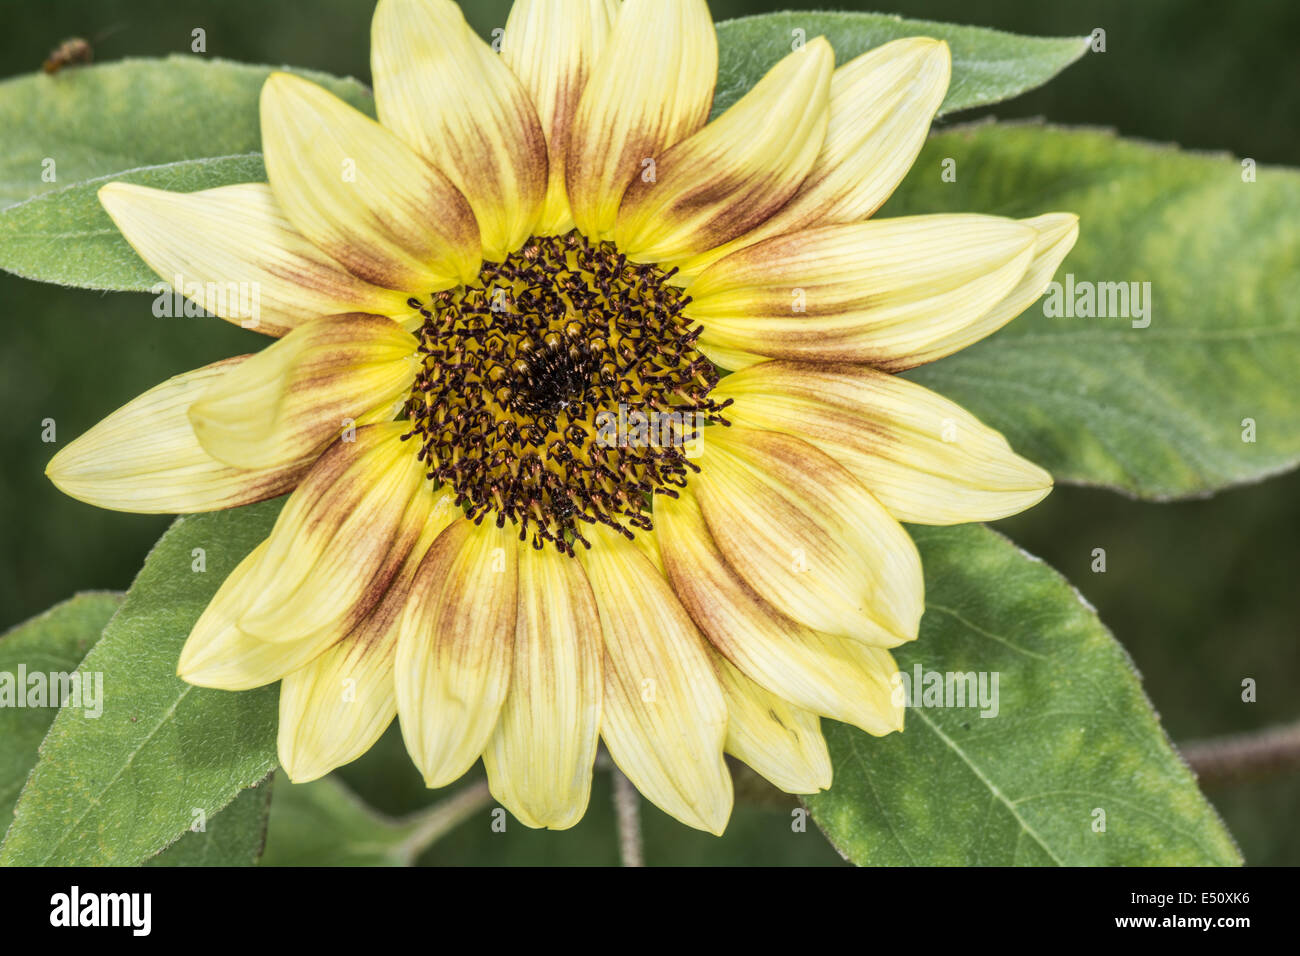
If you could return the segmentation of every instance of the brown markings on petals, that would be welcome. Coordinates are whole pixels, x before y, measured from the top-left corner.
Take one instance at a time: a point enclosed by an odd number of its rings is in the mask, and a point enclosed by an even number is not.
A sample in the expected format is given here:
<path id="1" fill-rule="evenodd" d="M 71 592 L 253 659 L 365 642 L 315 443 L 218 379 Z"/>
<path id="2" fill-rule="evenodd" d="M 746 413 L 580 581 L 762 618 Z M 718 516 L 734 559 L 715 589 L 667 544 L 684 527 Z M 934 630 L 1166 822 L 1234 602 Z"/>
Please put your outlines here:
<path id="1" fill-rule="evenodd" d="M 752 381 L 761 388 L 763 398 L 757 400 L 767 408 L 763 421 L 774 421 L 778 424 L 761 424 L 754 427 L 783 432 L 797 438 L 813 438 L 834 444 L 844 445 L 865 453 L 888 456 L 888 452 L 902 443 L 897 432 L 872 419 L 866 401 L 857 403 L 835 388 L 836 381 L 869 394 L 877 389 L 870 379 L 881 372 L 869 366 L 839 362 L 815 365 L 776 359 L 740 373 L 741 388 L 733 416 L 737 424 L 745 425 L 746 382 Z M 763 399 L 787 397 L 811 406 L 794 413 Z M 720 393 L 729 394 L 724 380 Z"/>
<path id="2" fill-rule="evenodd" d="M 417 600 L 424 604 L 423 623 L 433 623 L 433 630 L 426 638 L 441 644 L 466 648 L 481 642 L 502 639 L 502 635 L 514 636 L 517 624 L 517 554 L 514 543 L 508 534 L 499 535 L 507 567 L 499 572 L 487 569 L 488 580 L 472 580 L 467 573 L 475 566 L 472 551 L 478 545 L 471 540 L 477 527 L 467 519 L 458 519 L 438 535 L 418 569 L 412 588 Z"/>

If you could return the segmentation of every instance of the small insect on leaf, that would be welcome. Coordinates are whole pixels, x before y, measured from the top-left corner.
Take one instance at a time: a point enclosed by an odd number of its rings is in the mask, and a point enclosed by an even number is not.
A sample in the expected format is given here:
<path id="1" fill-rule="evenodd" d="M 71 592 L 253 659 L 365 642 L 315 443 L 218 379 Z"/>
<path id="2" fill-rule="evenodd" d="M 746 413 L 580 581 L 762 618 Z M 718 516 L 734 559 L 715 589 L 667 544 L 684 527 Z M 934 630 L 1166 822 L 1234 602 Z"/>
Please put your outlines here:
<path id="1" fill-rule="evenodd" d="M 43 64 L 43 71 L 47 74 L 53 74 L 66 66 L 76 64 L 89 64 L 93 59 L 93 49 L 89 41 L 83 38 L 75 37 L 65 40 L 49 54 Z"/>

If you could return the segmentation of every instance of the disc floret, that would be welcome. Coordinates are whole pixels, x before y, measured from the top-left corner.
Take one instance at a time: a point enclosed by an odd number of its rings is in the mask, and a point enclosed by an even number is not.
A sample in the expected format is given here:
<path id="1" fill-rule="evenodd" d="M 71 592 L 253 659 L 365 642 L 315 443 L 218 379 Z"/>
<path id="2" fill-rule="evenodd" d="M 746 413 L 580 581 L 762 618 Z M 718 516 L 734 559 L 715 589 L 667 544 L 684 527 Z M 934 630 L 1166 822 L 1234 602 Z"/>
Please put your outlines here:
<path id="1" fill-rule="evenodd" d="M 720 413 L 728 405 L 708 398 L 719 379 L 713 365 L 695 346 L 701 330 L 682 314 L 690 299 L 671 280 L 675 273 L 631 261 L 608 242 L 592 243 L 576 231 L 560 237 L 535 237 L 503 262 L 484 263 L 476 283 L 410 301 L 425 319 L 417 334 L 421 361 L 408 411 L 419 456 L 428 467 L 428 478 L 449 488 L 473 520 L 480 521 L 494 512 L 499 528 L 510 520 L 537 549 L 549 543 L 571 556 L 575 543 L 588 544 L 581 525 L 601 523 L 632 537 L 636 529 L 651 530 L 653 495 L 675 495 L 698 467 L 688 459 L 686 447 L 700 439 L 702 424 L 726 424 Z M 671 441 L 607 440 L 602 421 L 635 414 L 673 417 Z"/>

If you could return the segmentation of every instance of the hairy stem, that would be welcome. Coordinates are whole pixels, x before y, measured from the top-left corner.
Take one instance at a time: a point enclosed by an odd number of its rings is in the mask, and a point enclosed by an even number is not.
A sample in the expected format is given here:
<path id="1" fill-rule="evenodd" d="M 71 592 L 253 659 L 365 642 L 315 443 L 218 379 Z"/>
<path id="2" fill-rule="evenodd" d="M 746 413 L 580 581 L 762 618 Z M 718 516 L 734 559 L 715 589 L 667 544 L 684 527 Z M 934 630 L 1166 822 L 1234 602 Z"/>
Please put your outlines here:
<path id="1" fill-rule="evenodd" d="M 407 859 L 414 861 L 423 851 L 491 802 L 487 781 L 481 781 L 465 787 L 449 797 L 426 810 L 407 818 L 406 822 L 412 827 L 410 835 L 402 844 L 401 851 Z"/>
<path id="2" fill-rule="evenodd" d="M 1189 742 L 1180 748 L 1186 760 L 1203 783 L 1220 784 L 1261 777 L 1300 768 L 1300 721 L 1252 732 Z"/>
<path id="3" fill-rule="evenodd" d="M 621 865 L 625 867 L 644 867 L 643 842 L 640 823 L 640 797 L 635 787 L 622 772 L 615 767 L 611 767 L 611 774 L 613 785 L 613 800 L 616 816 Z"/>

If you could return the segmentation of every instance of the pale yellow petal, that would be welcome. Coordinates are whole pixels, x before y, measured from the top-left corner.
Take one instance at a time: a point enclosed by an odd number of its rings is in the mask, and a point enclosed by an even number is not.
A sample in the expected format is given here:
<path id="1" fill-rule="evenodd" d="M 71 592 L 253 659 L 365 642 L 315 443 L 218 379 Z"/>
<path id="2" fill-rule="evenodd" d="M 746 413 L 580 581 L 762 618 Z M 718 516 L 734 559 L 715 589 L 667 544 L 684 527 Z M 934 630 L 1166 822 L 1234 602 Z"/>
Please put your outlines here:
<path id="1" fill-rule="evenodd" d="M 442 531 L 419 570 L 399 630 L 396 675 L 398 709 L 407 750 L 430 788 L 444 787 L 462 776 L 482 754 L 495 728 L 509 688 L 517 623 L 517 531 L 497 528 L 488 520 L 477 526 L 462 517 Z"/>
<path id="2" fill-rule="evenodd" d="M 350 427 L 395 419 L 415 377 L 417 340 L 389 318 L 362 314 L 325 317 L 299 328 L 212 383 L 189 409 L 188 415 L 198 439 L 208 453 L 229 464 L 245 468 L 265 467 L 315 456 Z"/>
<path id="3" fill-rule="evenodd" d="M 714 661 L 728 709 L 727 752 L 741 760 L 780 789 L 790 793 L 808 794 L 829 788 L 832 778 L 832 766 L 817 714 L 794 706 L 756 684 L 715 651 Z"/>
<path id="4" fill-rule="evenodd" d="M 211 387 L 252 358 L 245 356 L 222 361 L 169 379 L 123 406 L 57 453 L 46 467 L 46 475 L 64 494 L 101 508 L 138 513 L 167 514 L 215 511 L 276 497 L 293 489 L 311 465 L 314 455 L 258 469 L 235 468 L 212 457 L 199 443 L 186 414 L 195 401 Z"/>
<path id="5" fill-rule="evenodd" d="M 619 0 L 517 0 L 511 8 L 502 41 L 501 56 L 527 89 L 546 136 L 549 161 L 549 181 L 544 209 L 535 231 L 539 235 L 563 234 L 574 227 L 565 184 L 565 169 L 574 117 L 583 92 L 600 53 L 606 43 L 620 6 Z"/>
<path id="6" fill-rule="evenodd" d="M 393 682 L 394 648 L 387 631 L 394 627 L 386 617 L 383 624 L 376 619 L 384 607 L 382 603 L 359 629 L 326 650 L 308 664 L 284 677 L 280 690 L 278 742 L 279 762 L 293 783 L 313 781 L 354 760 L 369 750 L 392 722 L 397 712 Z"/>
<path id="7" fill-rule="evenodd" d="M 447 176 L 466 197 L 478 222 L 484 258 L 496 262 L 520 248 L 538 221 L 547 192 L 548 170 L 545 135 L 526 89 L 496 53 L 468 26 L 458 5 L 448 0 L 379 0 L 372 25 L 372 69 L 378 115 L 381 122 Z"/>
<path id="8" fill-rule="evenodd" d="M 633 180 L 654 174 L 654 166 L 670 148 L 702 127 L 709 116 L 717 74 L 717 43 L 711 16 L 704 0 L 625 0 L 608 43 L 599 57 L 579 104 L 567 158 L 566 181 L 574 219 L 579 229 L 591 239 L 602 240 L 611 236 L 622 197 Z"/>
<path id="9" fill-rule="evenodd" d="M 311 637 L 299 641 L 270 643 L 244 633 L 235 624 L 237 608 L 251 601 L 260 586 L 258 568 L 268 546 L 263 542 L 241 561 L 221 585 L 217 595 L 193 627 L 179 657 L 177 676 L 194 685 L 230 691 L 248 690 L 272 683 L 307 665 L 333 640 L 337 640 L 345 632 L 336 626 L 321 638 Z"/>
<path id="10" fill-rule="evenodd" d="M 1005 438 L 956 404 L 913 382 L 860 365 L 774 361 L 756 365 L 724 378 L 712 398 L 735 401 L 725 414 L 733 424 L 783 432 L 811 443 L 844 466 L 900 521 L 927 524 L 948 524 L 995 520 L 1027 509 L 1051 492 L 1052 478 L 1047 472 L 1014 453 Z"/>
<path id="11" fill-rule="evenodd" d="M 307 666 L 322 653 L 321 648 L 340 638 L 337 629 L 332 629 L 328 635 L 291 642 L 271 643 L 244 633 L 231 623 L 219 628 L 206 625 L 201 631 L 196 628 L 184 647 L 177 671 L 179 677 L 193 685 L 229 691 L 244 691 L 271 684 Z"/>
<path id="12" fill-rule="evenodd" d="M 621 203 L 613 240 L 633 260 L 670 264 L 733 240 L 771 217 L 791 199 L 811 169 L 825 137 L 829 112 L 829 86 L 835 58 L 828 42 L 820 36 L 774 66 L 744 97 L 702 130 L 668 150 L 657 160 L 653 180 L 643 176 L 632 183 Z"/>
<path id="13" fill-rule="evenodd" d="M 356 275 L 386 287 L 407 290 L 420 296 L 474 280 L 482 263 L 477 224 L 467 202 L 453 184 L 390 131 L 314 83 L 288 73 L 273 73 L 264 84 L 261 97 L 261 129 L 268 178 L 277 201 L 297 230 Z"/>
<path id="14" fill-rule="evenodd" d="M 829 127 L 817 159 L 795 196 L 777 214 L 746 235 L 682 264 L 682 273 L 690 277 L 728 253 L 770 237 L 825 225 L 859 222 L 868 218 L 885 202 L 910 169 L 924 142 L 932 120 L 947 91 L 951 69 L 951 57 L 947 43 L 921 37 L 893 40 L 837 68 L 831 80 Z"/>
<path id="15" fill-rule="evenodd" d="M 400 439 L 409 426 L 402 422 L 366 426 L 334 443 L 320 458 L 282 510 L 268 540 L 268 547 L 259 569 L 260 589 L 250 602 L 238 608 L 236 622 L 240 629 L 263 640 L 289 642 L 326 631 L 334 623 L 368 611 L 383 595 L 436 503 L 413 444 Z"/>
<path id="16" fill-rule="evenodd" d="M 871 734 L 882 735 L 902 728 L 903 712 L 892 692 L 891 679 L 898 670 L 887 650 L 816 631 L 781 614 L 748 585 L 726 561 L 708 529 L 692 492 L 688 489 L 677 499 L 661 498 L 656 501 L 655 519 L 666 570 L 677 596 L 715 649 L 755 682 L 801 708 L 856 726 Z"/>
<path id="17" fill-rule="evenodd" d="M 280 336 L 304 322 L 323 315 L 360 311 L 400 318 L 410 316 L 409 294 L 371 284 L 351 273 L 295 230 L 265 183 L 226 186 L 192 193 L 177 193 L 117 182 L 100 188 L 99 200 L 136 253 L 167 283 L 201 307 L 226 320 L 272 336 Z"/>
<path id="18" fill-rule="evenodd" d="M 438 531 L 453 520 L 453 509 L 444 509 L 427 523 L 381 601 L 354 629 L 308 664 L 286 675 L 280 688 L 278 749 L 280 762 L 291 779 L 298 783 L 314 780 L 364 754 L 378 740 L 397 714 L 394 668 L 400 620 L 406 606 L 414 576 Z"/>
<path id="19" fill-rule="evenodd" d="M 886 648 L 915 639 L 924 604 L 920 557 L 913 543 L 899 524 L 846 469 L 809 444 L 785 434 L 754 429 L 714 427 L 708 430 L 701 472 L 691 482 L 710 532 L 730 566 L 759 594 L 781 612 L 815 629 Z"/>
<path id="20" fill-rule="evenodd" d="M 974 215 L 932 215 L 826 227 L 775 238 L 741 250 L 714 264 L 687 287 L 690 317 L 703 324 L 702 344 L 776 358 L 867 363 L 887 370 L 906 365 L 935 342 L 979 319 L 1017 287 L 1032 260 L 1039 233 L 1031 226 L 1001 217 Z"/>
<path id="21" fill-rule="evenodd" d="M 697 342 L 695 347 L 712 362 L 720 368 L 726 370 L 741 369 L 760 362 L 767 361 L 767 357 L 717 344 Z"/>
<path id="22" fill-rule="evenodd" d="M 370 620 L 379 600 L 358 602 L 339 618 L 331 620 L 317 632 L 292 641 L 267 641 L 241 630 L 237 622 L 242 614 L 263 592 L 272 574 L 265 562 L 271 542 L 270 537 L 250 553 L 223 582 L 193 628 L 180 657 L 177 674 L 191 684 L 226 690 L 246 690 L 285 678 L 323 656 L 349 636 L 382 619 Z M 374 578 L 374 594 L 387 599 L 409 583 L 413 562 L 418 562 L 438 532 L 462 513 L 446 497 L 430 511 L 413 510 L 405 517 L 411 524 L 406 533 L 399 535 L 387 565 Z"/>
<path id="23" fill-rule="evenodd" d="M 722 755 L 726 736 L 726 705 L 704 641 L 664 578 L 639 548 L 616 533 L 598 525 L 591 530 L 592 550 L 578 549 L 598 605 L 605 648 L 602 736 L 613 760 L 645 797 L 681 822 L 719 835 L 725 827 L 733 800 L 731 780 Z"/>
<path id="24" fill-rule="evenodd" d="M 586 575 L 579 563 L 549 547 L 539 551 L 521 545 L 518 558 L 518 611 L 510 687 L 497 725 L 483 757 L 493 796 L 526 826 L 566 829 L 580 821 L 588 802 L 600 725 L 603 651 L 599 616 Z"/>
<path id="25" fill-rule="evenodd" d="M 955 327 L 893 366 L 893 370 L 901 370 L 936 360 L 959 351 L 993 333 L 1021 314 L 1044 293 L 1064 258 L 1074 246 L 1079 233 L 1079 221 L 1077 215 L 1066 213 L 1050 213 L 1021 221 L 1025 225 L 1035 228 L 1038 234 L 1032 261 L 1017 286 L 994 307 L 969 324 Z"/>

